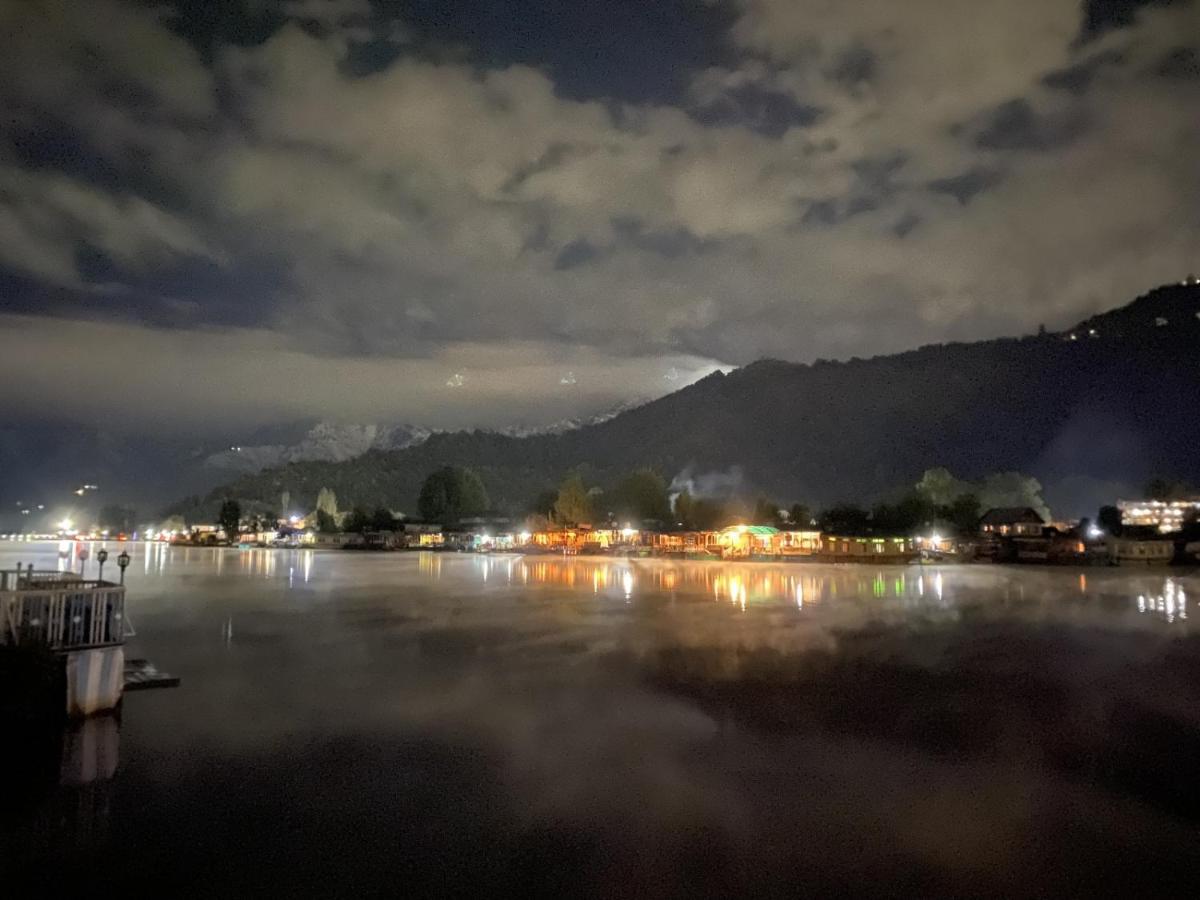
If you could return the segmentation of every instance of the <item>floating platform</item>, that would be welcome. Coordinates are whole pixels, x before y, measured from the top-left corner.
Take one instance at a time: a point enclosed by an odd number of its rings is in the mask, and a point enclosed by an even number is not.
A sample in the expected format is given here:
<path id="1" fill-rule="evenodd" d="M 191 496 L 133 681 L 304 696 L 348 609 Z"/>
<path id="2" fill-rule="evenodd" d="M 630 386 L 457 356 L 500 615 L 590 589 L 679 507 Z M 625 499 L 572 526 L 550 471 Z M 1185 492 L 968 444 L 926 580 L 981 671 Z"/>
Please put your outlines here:
<path id="1" fill-rule="evenodd" d="M 180 685 L 180 678 L 161 671 L 151 662 L 145 659 L 130 659 L 125 661 L 124 670 L 124 692 L 165 688 L 174 688 Z"/>

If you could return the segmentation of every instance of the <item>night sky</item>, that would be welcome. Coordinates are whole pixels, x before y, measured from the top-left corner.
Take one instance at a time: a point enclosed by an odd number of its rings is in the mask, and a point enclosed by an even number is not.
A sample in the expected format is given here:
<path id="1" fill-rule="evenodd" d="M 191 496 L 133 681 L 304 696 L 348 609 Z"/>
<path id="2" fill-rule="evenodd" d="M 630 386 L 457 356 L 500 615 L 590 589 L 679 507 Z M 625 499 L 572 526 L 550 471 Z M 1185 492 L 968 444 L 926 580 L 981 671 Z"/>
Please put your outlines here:
<path id="1" fill-rule="evenodd" d="M 768 356 L 800 361 L 859 356 L 1066 325 L 1200 267 L 1200 8 L 1195 3 L 1116 0 L 865 0 L 579 0 L 407 0 L 195 0 L 0 0 L 0 375 L 5 416 L 53 416 L 186 431 L 314 417 L 452 427 L 544 420 L 672 390 L 709 371 Z"/>

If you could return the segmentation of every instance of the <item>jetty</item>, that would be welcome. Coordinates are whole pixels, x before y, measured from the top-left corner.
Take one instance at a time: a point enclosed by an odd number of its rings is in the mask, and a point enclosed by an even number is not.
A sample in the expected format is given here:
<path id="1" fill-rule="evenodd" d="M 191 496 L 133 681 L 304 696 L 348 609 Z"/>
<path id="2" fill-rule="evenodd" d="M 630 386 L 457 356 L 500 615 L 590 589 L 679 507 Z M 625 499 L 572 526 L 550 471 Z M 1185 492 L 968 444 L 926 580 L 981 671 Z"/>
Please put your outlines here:
<path id="1" fill-rule="evenodd" d="M 180 680 L 159 671 L 145 660 L 125 660 L 124 647 L 126 639 L 134 634 L 126 613 L 126 588 L 123 584 L 61 571 L 36 571 L 18 566 L 17 570 L 0 570 L 0 646 L 53 653 L 61 662 L 65 679 L 65 713 L 75 719 L 117 709 L 125 690 L 177 686 Z"/>

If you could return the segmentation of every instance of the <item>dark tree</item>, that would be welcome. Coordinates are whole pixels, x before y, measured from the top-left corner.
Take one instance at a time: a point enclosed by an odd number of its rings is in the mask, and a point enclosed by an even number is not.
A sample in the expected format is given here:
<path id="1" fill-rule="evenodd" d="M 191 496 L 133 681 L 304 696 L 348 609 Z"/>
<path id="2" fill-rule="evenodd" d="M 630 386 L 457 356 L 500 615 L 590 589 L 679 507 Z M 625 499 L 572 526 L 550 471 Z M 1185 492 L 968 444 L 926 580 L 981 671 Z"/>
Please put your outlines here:
<path id="1" fill-rule="evenodd" d="M 316 519 L 317 531 L 324 534 L 338 533 L 339 529 L 335 517 L 323 508 L 316 511 Z"/>
<path id="2" fill-rule="evenodd" d="M 371 515 L 371 530 L 378 531 L 395 531 L 396 521 L 391 511 L 384 507 L 377 507 Z"/>
<path id="3" fill-rule="evenodd" d="M 780 507 L 774 502 L 764 497 L 760 496 L 756 501 L 752 517 L 754 522 L 758 524 L 778 525 L 780 518 Z"/>
<path id="4" fill-rule="evenodd" d="M 224 531 L 228 540 L 235 543 L 238 539 L 240 530 L 241 507 L 239 503 L 232 499 L 226 499 L 221 505 L 218 517 L 218 523 Z"/>
<path id="5" fill-rule="evenodd" d="M 488 495 L 480 478 L 473 470 L 447 466 L 436 470 L 427 477 L 422 487 L 418 501 L 418 510 L 423 520 L 445 524 L 452 524 L 464 518 L 481 515 L 488 510 L 489 502 Z"/>
<path id="6" fill-rule="evenodd" d="M 693 515 L 694 501 L 689 491 L 685 488 L 675 496 L 672 508 L 673 521 L 676 525 L 686 528 L 694 528 Z"/>
<path id="7" fill-rule="evenodd" d="M 703 498 L 694 498 L 685 491 L 676 497 L 675 522 L 690 530 L 711 530 L 729 523 L 731 514 L 720 501 Z"/>
<path id="8" fill-rule="evenodd" d="M 1123 529 L 1121 513 L 1118 507 L 1112 506 L 1104 506 L 1099 509 L 1097 520 L 1101 528 L 1110 535 L 1119 536 Z"/>
<path id="9" fill-rule="evenodd" d="M 550 489 L 540 492 L 534 499 L 528 510 L 529 513 L 548 517 L 552 515 L 558 494 L 557 489 Z"/>
<path id="10" fill-rule="evenodd" d="M 942 515 L 952 526 L 958 535 L 965 536 L 977 533 L 981 516 L 980 502 L 976 494 L 961 494 L 948 506 L 943 508 Z"/>
<path id="11" fill-rule="evenodd" d="M 938 516 L 938 509 L 922 491 L 912 491 L 895 504 L 878 504 L 872 510 L 869 526 L 875 533 L 900 534 L 910 534 L 923 529 L 930 525 Z"/>
<path id="12" fill-rule="evenodd" d="M 361 534 L 371 530 L 372 522 L 372 518 L 365 509 L 356 506 L 350 513 L 345 524 L 345 530 L 352 533 L 357 533 Z"/>
<path id="13" fill-rule="evenodd" d="M 833 534 L 854 535 L 867 533 L 870 523 L 869 514 L 862 508 L 852 504 L 838 504 L 822 512 L 819 518 L 821 530 Z"/>
<path id="14" fill-rule="evenodd" d="M 620 521 L 640 521 L 650 520 L 662 522 L 669 521 L 671 516 L 670 504 L 666 481 L 657 473 L 648 469 L 641 469 L 630 474 L 622 479 L 613 489 L 608 507 Z"/>
<path id="15" fill-rule="evenodd" d="M 808 506 L 802 503 L 794 503 L 789 510 L 789 517 L 792 524 L 798 528 L 804 528 L 811 527 L 811 512 Z"/>

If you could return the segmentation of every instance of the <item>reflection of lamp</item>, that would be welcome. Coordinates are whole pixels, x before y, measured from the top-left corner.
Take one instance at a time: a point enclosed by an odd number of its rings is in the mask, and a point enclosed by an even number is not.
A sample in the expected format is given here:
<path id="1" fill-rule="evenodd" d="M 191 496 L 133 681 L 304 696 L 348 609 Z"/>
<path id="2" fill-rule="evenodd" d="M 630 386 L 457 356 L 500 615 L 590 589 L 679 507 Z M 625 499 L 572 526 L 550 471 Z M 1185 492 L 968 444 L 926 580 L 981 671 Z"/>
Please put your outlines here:
<path id="1" fill-rule="evenodd" d="M 125 571 L 130 563 L 130 557 L 127 551 L 123 550 L 117 559 L 117 563 L 120 570 L 120 585 L 124 584 Z"/>

